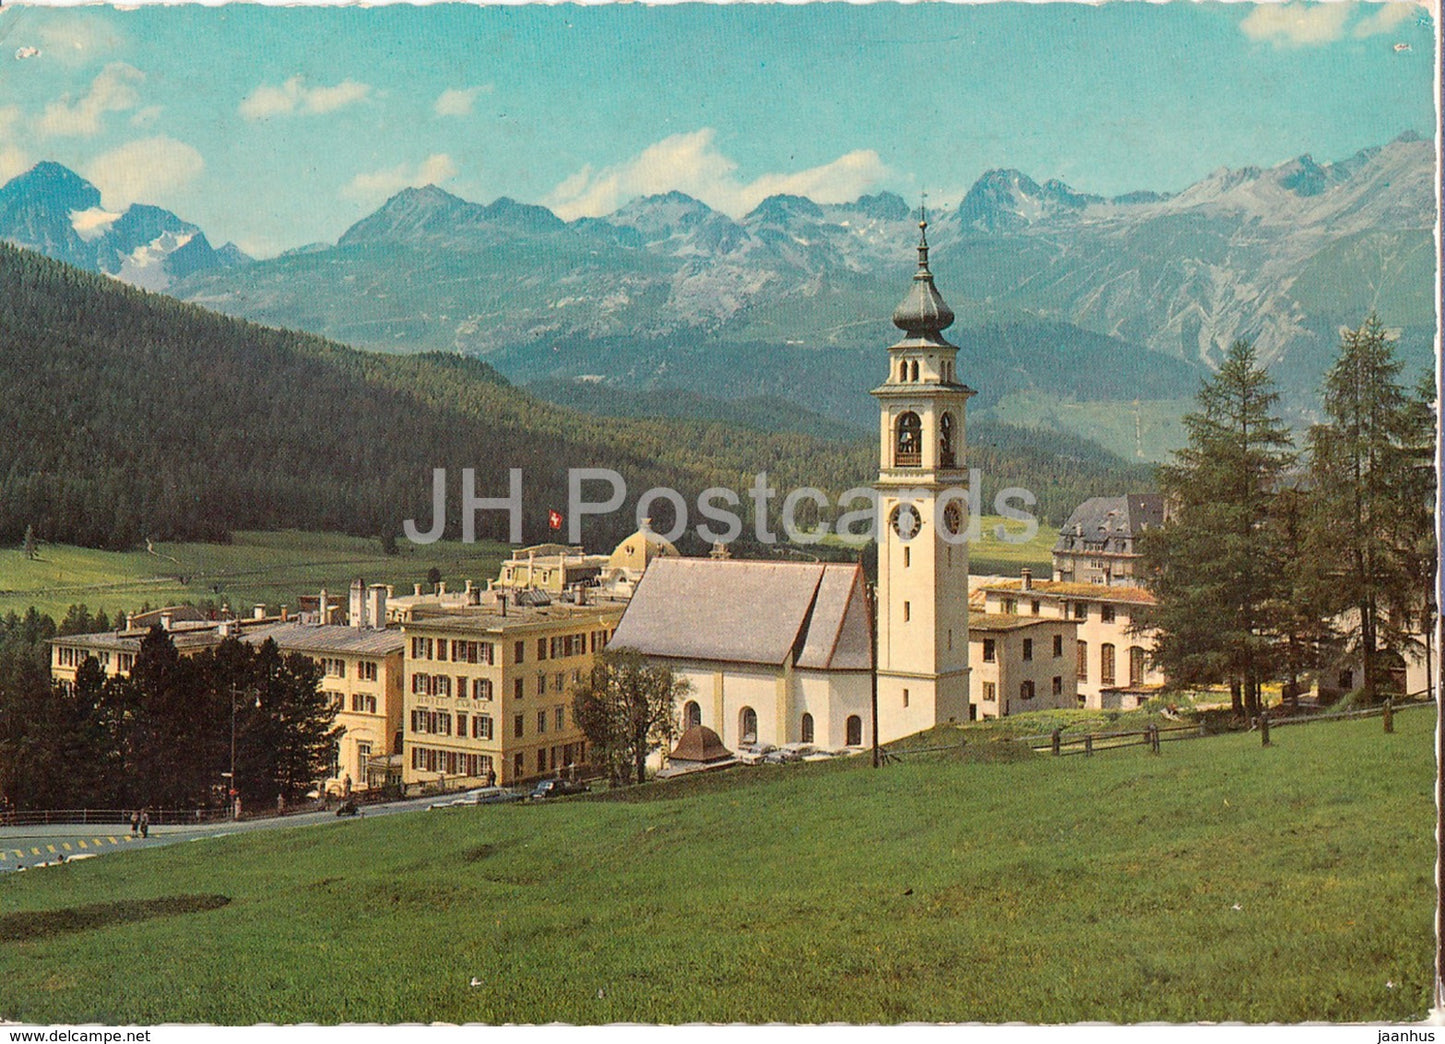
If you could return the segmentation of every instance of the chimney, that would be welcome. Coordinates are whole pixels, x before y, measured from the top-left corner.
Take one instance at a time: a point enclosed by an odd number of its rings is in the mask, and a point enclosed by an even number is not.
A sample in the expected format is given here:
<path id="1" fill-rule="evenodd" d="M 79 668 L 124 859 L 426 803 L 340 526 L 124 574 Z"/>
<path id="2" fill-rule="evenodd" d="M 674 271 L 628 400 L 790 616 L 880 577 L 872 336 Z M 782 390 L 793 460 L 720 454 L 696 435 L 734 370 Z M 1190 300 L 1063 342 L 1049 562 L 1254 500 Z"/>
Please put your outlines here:
<path id="1" fill-rule="evenodd" d="M 587 603 L 587 590 L 585 585 L 579 583 L 576 588 L 576 604 L 579 606 L 585 606 Z"/>
<path id="2" fill-rule="evenodd" d="M 320 591 L 318 607 L 318 619 L 320 624 L 325 625 L 329 623 L 328 593 L 326 588 L 323 587 Z"/>
<path id="3" fill-rule="evenodd" d="M 422 584 L 418 582 L 414 584 L 414 597 L 420 598 L 422 594 Z"/>
<path id="4" fill-rule="evenodd" d="M 500 615 L 504 618 L 507 614 L 507 595 L 505 591 L 499 595 Z"/>
<path id="5" fill-rule="evenodd" d="M 386 607 L 390 588 L 380 584 L 373 584 L 369 589 L 369 602 L 367 612 L 369 626 L 375 629 L 381 629 L 386 626 L 387 618 L 387 612 Z"/>
<path id="6" fill-rule="evenodd" d="M 287 622 L 289 618 L 289 607 L 285 604 L 280 604 L 280 617 L 283 622 Z"/>
<path id="7" fill-rule="evenodd" d="M 265 604 L 256 604 L 253 609 L 253 620 L 261 620 L 265 618 L 266 612 L 266 608 Z"/>
<path id="8" fill-rule="evenodd" d="M 126 613 L 125 618 L 125 629 L 128 631 L 134 630 L 134 616 L 130 613 Z"/>
<path id="9" fill-rule="evenodd" d="M 437 588 L 436 592 L 438 596 L 444 596 L 446 593 L 446 585 L 445 581 L 439 581 L 437 584 Z"/>
<path id="10" fill-rule="evenodd" d="M 349 595 L 348 625 L 358 630 L 366 625 L 365 587 L 364 581 L 358 578 L 351 583 Z"/>
<path id="11" fill-rule="evenodd" d="M 171 612 L 167 611 L 160 614 L 160 620 L 162 629 L 168 632 L 172 630 L 173 622 L 173 616 Z"/>
<path id="12" fill-rule="evenodd" d="M 1028 567 L 1021 568 L 1021 589 L 1025 591 L 1032 590 L 1032 570 Z"/>

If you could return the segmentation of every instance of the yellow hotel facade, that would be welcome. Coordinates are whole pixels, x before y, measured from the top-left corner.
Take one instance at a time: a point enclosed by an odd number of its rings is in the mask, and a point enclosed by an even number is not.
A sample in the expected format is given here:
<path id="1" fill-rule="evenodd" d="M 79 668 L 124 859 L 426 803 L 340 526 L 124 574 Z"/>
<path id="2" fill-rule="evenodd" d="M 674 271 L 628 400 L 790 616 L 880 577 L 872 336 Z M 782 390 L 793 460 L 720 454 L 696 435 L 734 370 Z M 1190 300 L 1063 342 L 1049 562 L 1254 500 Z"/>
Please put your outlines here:
<path id="1" fill-rule="evenodd" d="M 560 773 L 587 760 L 586 741 L 572 718 L 573 691 L 607 643 L 624 609 L 621 602 L 591 605 L 493 606 L 417 619 L 403 625 L 405 664 L 403 781 L 407 784 L 438 784 L 447 789 L 496 783 L 507 785 Z"/>

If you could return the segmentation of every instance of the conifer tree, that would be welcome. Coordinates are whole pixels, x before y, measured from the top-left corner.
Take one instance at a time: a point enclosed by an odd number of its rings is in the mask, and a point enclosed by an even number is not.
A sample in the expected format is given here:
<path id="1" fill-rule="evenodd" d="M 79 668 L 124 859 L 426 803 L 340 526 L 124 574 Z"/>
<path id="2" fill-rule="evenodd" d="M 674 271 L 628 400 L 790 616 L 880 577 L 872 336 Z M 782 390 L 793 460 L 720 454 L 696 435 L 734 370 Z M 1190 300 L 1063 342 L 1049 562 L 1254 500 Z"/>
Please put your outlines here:
<path id="1" fill-rule="evenodd" d="M 1271 610 L 1283 597 L 1286 579 L 1273 507 L 1280 478 L 1294 460 L 1289 435 L 1273 412 L 1279 397 L 1249 342 L 1235 341 L 1217 374 L 1200 387 L 1197 410 L 1182 419 L 1189 440 L 1170 465 L 1161 466 L 1157 475 L 1171 515 L 1163 528 L 1145 534 L 1141 542 L 1148 584 L 1157 600 L 1146 621 L 1159 630 L 1154 659 L 1173 681 L 1188 684 L 1230 681 L 1238 710 L 1252 717 L 1260 708 L 1260 686 L 1283 665 L 1272 635 L 1277 623 Z"/>
<path id="2" fill-rule="evenodd" d="M 1338 359 L 1325 378 L 1323 405 L 1326 421 L 1311 428 L 1309 439 L 1314 508 L 1308 550 L 1325 566 L 1331 582 L 1323 588 L 1324 608 L 1342 621 L 1346 649 L 1361 660 L 1363 698 L 1374 702 L 1381 690 L 1384 653 L 1411 653 L 1419 644 L 1413 636 L 1427 602 L 1434 547 L 1431 531 L 1433 477 L 1430 462 L 1434 423 L 1424 393 L 1412 396 L 1399 381 L 1402 365 L 1378 316 L 1372 314 L 1356 329 L 1343 331 Z"/>

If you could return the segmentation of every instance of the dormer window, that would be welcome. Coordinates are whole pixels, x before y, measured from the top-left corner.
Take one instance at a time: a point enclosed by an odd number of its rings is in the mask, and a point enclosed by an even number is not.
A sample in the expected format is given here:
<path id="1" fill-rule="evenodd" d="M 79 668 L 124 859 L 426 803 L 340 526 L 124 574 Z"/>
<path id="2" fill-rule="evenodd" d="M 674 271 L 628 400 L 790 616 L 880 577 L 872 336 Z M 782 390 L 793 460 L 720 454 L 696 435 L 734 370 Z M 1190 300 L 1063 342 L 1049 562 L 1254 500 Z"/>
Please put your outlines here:
<path id="1" fill-rule="evenodd" d="M 921 420 L 916 413 L 909 411 L 900 416 L 896 426 L 895 467 L 921 467 Z"/>

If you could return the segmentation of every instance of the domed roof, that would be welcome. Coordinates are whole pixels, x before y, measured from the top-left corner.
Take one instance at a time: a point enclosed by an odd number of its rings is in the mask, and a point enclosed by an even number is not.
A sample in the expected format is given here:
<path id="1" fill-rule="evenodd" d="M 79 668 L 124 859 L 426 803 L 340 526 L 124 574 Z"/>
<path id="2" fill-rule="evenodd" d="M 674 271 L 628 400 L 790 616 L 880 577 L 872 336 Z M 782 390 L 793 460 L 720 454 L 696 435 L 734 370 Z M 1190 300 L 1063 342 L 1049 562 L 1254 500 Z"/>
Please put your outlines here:
<path id="1" fill-rule="evenodd" d="M 938 339 L 941 332 L 954 322 L 955 314 L 943 300 L 933 282 L 933 276 L 928 266 L 928 246 L 926 238 L 927 221 L 925 216 L 919 222 L 920 232 L 918 270 L 915 274 L 912 288 L 893 314 L 892 322 L 911 336 L 929 339 Z"/>
<path id="2" fill-rule="evenodd" d="M 609 556 L 608 569 L 630 569 L 640 574 L 652 560 L 658 557 L 681 557 L 673 544 L 650 530 L 647 520 L 639 530 L 622 541 Z"/>
<path id="3" fill-rule="evenodd" d="M 723 746 L 721 739 L 714 730 L 699 724 L 689 728 L 683 733 L 674 749 L 669 756 L 672 761 L 707 762 L 718 761 L 733 757 L 733 753 Z"/>

